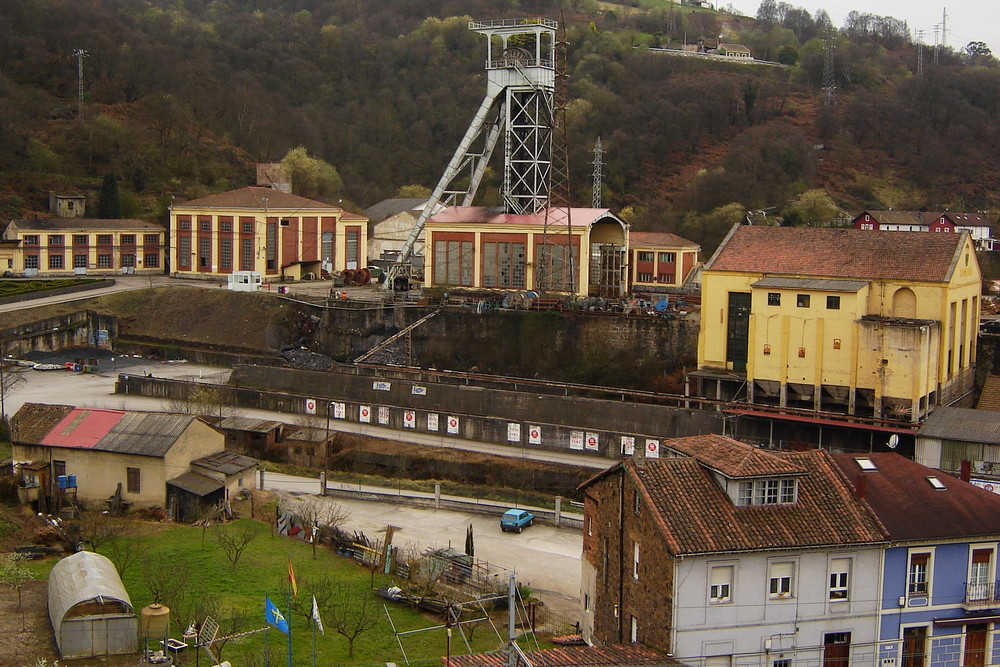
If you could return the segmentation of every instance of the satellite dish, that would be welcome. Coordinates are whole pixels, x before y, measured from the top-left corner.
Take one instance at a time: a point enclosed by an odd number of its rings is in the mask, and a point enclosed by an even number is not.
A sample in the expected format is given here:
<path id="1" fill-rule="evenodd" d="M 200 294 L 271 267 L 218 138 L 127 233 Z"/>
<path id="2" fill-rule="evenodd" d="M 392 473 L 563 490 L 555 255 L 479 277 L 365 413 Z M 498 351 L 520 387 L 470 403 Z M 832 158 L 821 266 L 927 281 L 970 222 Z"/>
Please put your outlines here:
<path id="1" fill-rule="evenodd" d="M 891 449 L 896 449 L 899 444 L 899 434 L 892 434 L 889 439 L 887 445 Z"/>

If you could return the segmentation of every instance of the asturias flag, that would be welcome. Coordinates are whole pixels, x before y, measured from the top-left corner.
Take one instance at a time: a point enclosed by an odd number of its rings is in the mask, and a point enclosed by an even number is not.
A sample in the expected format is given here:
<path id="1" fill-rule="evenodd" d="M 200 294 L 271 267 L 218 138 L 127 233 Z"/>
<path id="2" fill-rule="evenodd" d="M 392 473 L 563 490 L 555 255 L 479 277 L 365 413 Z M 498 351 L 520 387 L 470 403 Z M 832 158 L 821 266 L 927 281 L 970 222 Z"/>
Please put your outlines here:
<path id="1" fill-rule="evenodd" d="M 297 598 L 297 583 L 294 571 L 291 560 L 289 555 L 288 560 L 288 574 L 292 595 Z"/>
<path id="2" fill-rule="evenodd" d="M 288 622 L 271 600 L 265 596 L 265 619 L 267 623 L 272 625 L 285 634 L 289 634 L 289 629 Z"/>

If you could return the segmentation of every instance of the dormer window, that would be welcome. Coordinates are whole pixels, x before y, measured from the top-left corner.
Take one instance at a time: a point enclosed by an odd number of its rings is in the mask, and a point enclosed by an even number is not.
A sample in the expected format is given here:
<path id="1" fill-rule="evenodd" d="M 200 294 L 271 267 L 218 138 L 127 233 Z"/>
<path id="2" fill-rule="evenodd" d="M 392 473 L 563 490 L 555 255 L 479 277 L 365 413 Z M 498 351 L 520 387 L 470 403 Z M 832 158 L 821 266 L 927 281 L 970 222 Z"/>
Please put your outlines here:
<path id="1" fill-rule="evenodd" d="M 782 479 L 770 479 L 747 481 L 740 482 L 739 487 L 738 506 L 786 504 L 793 504 L 796 500 L 796 480 L 792 477 Z"/>

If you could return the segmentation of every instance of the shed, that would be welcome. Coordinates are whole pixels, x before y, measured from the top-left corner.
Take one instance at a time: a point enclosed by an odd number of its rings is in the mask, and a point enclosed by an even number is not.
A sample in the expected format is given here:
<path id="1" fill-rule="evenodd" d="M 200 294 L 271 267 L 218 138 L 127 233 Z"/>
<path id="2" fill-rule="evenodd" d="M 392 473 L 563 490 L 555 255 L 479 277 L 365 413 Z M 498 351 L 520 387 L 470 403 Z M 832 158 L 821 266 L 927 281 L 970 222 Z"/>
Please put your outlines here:
<path id="1" fill-rule="evenodd" d="M 62 658 L 76 658 L 135 653 L 138 646 L 138 620 L 128 594 L 112 562 L 98 553 L 83 551 L 64 558 L 54 566 L 48 579 L 48 609 L 57 647 Z"/>

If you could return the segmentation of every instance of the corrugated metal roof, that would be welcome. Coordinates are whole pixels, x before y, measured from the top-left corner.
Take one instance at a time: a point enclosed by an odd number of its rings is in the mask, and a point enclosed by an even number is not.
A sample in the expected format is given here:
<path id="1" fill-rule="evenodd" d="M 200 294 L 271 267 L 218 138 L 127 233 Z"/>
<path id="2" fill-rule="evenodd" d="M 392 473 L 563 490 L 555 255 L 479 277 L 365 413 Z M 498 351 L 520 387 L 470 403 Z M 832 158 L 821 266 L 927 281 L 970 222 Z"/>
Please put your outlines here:
<path id="1" fill-rule="evenodd" d="M 430 217 L 427 223 L 450 224 L 472 224 L 504 226 L 527 226 L 544 227 L 546 223 L 546 210 L 533 214 L 510 214 L 498 207 L 470 206 L 451 206 Z M 571 208 L 570 213 L 571 227 L 586 227 L 605 218 L 618 222 L 621 222 L 608 208 Z M 563 223 L 564 214 L 551 209 L 550 222 L 553 217 Z"/>
<path id="2" fill-rule="evenodd" d="M 38 443 L 49 431 L 75 408 L 67 405 L 54 405 L 38 403 L 25 403 L 11 419 L 12 433 L 12 438 L 14 442 L 33 445 Z"/>
<path id="3" fill-rule="evenodd" d="M 104 230 L 131 231 L 145 232 L 164 231 L 164 226 L 158 223 L 135 219 L 105 219 L 83 218 L 41 218 L 39 219 L 24 219 L 16 221 L 16 226 L 19 232 L 28 231 L 68 231 L 93 232 Z"/>
<path id="4" fill-rule="evenodd" d="M 124 411 L 96 409 L 75 408 L 42 438 L 40 444 L 61 447 L 84 448 L 93 448 L 126 415 Z"/>
<path id="5" fill-rule="evenodd" d="M 813 278 L 792 278 L 771 276 L 759 280 L 751 285 L 751 287 L 826 291 L 851 292 L 857 292 L 869 284 L 867 281 L 859 281 Z"/>
<path id="6" fill-rule="evenodd" d="M 936 407 L 918 430 L 918 436 L 955 441 L 991 444 L 1000 444 L 1000 412 L 993 410 L 985 410 L 950 407 Z"/>
<path id="7" fill-rule="evenodd" d="M 524 652 L 533 667 L 682 667 L 684 664 L 673 658 L 641 645 L 576 646 Z M 505 667 L 507 656 L 505 651 L 449 657 L 452 667 Z M 518 657 L 517 663 L 518 667 L 524 667 L 525 662 Z"/>
<path id="8" fill-rule="evenodd" d="M 190 464 L 196 465 L 228 475 L 232 475 L 250 469 L 255 468 L 258 464 L 258 460 L 230 451 L 221 451 L 193 461 Z"/>
<path id="9" fill-rule="evenodd" d="M 217 480 L 192 472 L 187 472 L 173 479 L 166 481 L 168 485 L 174 486 L 198 496 L 206 496 L 224 487 L 223 483 Z"/>
<path id="10" fill-rule="evenodd" d="M 134 612 L 130 598 L 112 562 L 104 556 L 93 552 L 81 551 L 65 558 L 54 565 L 48 577 L 48 602 L 50 619 L 57 638 L 61 635 L 58 630 L 68 610 L 82 602 L 99 598 L 123 602 L 133 614 Z"/>
<path id="11" fill-rule="evenodd" d="M 266 433 L 281 427 L 283 423 L 278 421 L 258 419 L 246 417 L 227 417 L 218 422 L 217 426 L 224 429 L 253 432 Z"/>

